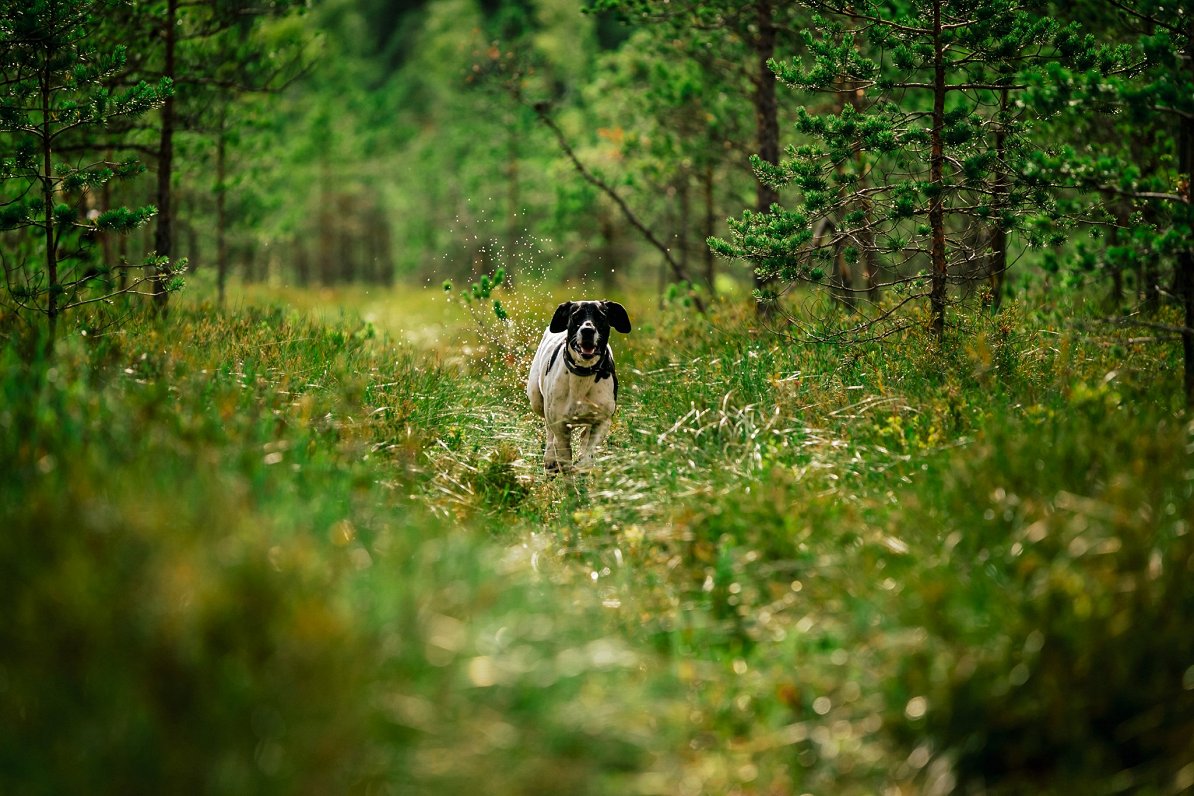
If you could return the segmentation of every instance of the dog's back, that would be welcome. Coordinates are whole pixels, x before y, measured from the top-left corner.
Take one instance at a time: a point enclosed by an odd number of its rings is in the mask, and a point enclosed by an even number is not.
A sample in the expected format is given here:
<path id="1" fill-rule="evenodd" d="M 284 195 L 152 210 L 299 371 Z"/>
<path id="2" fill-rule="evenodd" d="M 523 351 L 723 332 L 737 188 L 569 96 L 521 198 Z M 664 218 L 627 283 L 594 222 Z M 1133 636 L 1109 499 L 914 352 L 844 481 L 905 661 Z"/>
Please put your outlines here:
<path id="1" fill-rule="evenodd" d="M 528 376 L 526 390 L 533 411 L 540 416 L 544 416 L 544 399 L 542 379 L 547 369 L 547 365 L 552 358 L 551 352 L 561 347 L 566 340 L 566 332 L 553 333 L 549 328 L 545 328 L 544 332 L 532 363 Z"/>

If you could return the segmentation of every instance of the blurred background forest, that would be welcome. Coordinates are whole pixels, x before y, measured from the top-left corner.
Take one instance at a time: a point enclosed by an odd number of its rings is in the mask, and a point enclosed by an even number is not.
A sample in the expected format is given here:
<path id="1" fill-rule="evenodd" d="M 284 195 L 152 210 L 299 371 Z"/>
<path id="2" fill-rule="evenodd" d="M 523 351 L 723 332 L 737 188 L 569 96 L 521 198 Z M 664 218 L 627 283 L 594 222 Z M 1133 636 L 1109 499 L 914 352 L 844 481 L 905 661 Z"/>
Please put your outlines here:
<path id="1" fill-rule="evenodd" d="M 45 167 L 37 147 L 18 137 L 6 166 L 9 305 L 96 285 L 97 272 L 133 277 L 149 255 L 156 293 L 164 292 L 184 265 L 189 280 L 223 289 L 228 280 L 277 285 L 437 283 L 505 268 L 510 277 L 655 285 L 672 296 L 753 286 L 774 299 L 804 281 L 826 284 L 849 310 L 864 300 L 877 312 L 885 288 L 894 288 L 900 307 L 923 276 L 937 324 L 957 285 L 997 306 L 1004 294 L 1082 287 L 1106 301 L 1110 314 L 1155 309 L 1165 296 L 1194 311 L 1189 279 L 1190 68 L 1188 12 L 1180 3 L 1174 20 L 1160 3 L 977 3 L 913 6 L 692 2 L 480 0 L 276 2 L 74 2 L 9 3 L 16 26 L 6 75 L 14 133 L 33 93 L 22 72 L 38 57 L 18 28 L 43 24 L 32 9 L 74 8 L 47 74 L 66 76 L 78 62 L 98 65 L 59 84 L 49 102 L 94 109 L 50 133 L 57 166 Z M 75 270 L 45 282 L 44 233 L 29 196 L 62 216 L 56 246 Z M 53 185 L 48 202 L 28 185 Z M 121 207 L 141 208 L 137 215 L 103 215 Z"/>

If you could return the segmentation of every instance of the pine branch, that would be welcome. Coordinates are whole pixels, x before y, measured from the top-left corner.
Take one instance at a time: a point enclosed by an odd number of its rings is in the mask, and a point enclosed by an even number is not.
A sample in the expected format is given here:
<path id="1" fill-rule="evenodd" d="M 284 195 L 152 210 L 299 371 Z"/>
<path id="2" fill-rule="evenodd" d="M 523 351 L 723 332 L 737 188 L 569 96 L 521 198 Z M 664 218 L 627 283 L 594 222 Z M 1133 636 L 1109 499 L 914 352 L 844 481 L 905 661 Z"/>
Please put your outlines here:
<path id="1" fill-rule="evenodd" d="M 963 83 L 965 84 L 945 84 L 944 91 L 988 90 L 993 91 L 1006 90 L 1022 90 L 1027 89 L 1029 85 L 1013 84 Z M 900 82 L 891 84 L 892 88 L 934 89 L 936 87 L 931 83 Z"/>
<path id="2" fill-rule="evenodd" d="M 92 152 L 98 150 L 128 150 L 140 153 L 144 155 L 154 157 L 158 156 L 158 151 L 155 147 L 127 142 L 108 141 L 95 143 L 72 145 L 64 145 L 57 147 L 55 151 L 59 154 L 81 153 Z"/>
<path id="3" fill-rule="evenodd" d="M 1099 325 L 1106 325 L 1124 328 L 1142 328 L 1165 332 L 1178 336 L 1194 335 L 1194 328 L 1178 325 L 1142 320 L 1131 316 L 1120 318 L 1105 318 L 1098 321 Z"/>
<path id="4" fill-rule="evenodd" d="M 894 324 L 891 328 L 883 328 L 884 323 L 893 320 L 905 306 L 915 301 L 928 297 L 928 292 L 911 293 L 892 306 L 882 310 L 876 317 L 865 320 L 853 326 L 831 333 L 819 333 L 807 328 L 797 317 L 787 313 L 783 313 L 785 320 L 789 326 L 799 331 L 799 336 L 790 334 L 780 329 L 771 330 L 778 335 L 794 341 L 821 343 L 856 343 L 875 342 L 913 327 L 913 323 L 909 321 Z"/>
<path id="5" fill-rule="evenodd" d="M 668 249 L 656 236 L 634 213 L 613 187 L 594 174 L 581 162 L 562 131 L 548 112 L 547 103 L 538 102 L 533 105 L 533 109 L 543 123 L 553 132 L 558 144 L 583 179 L 607 195 L 621 211 L 625 219 L 653 246 L 661 253 L 678 281 L 691 284 L 692 280 Z M 700 312 L 704 313 L 705 309 L 698 296 L 693 296 L 694 304 Z"/>
<path id="6" fill-rule="evenodd" d="M 1118 0 L 1109 0 L 1110 4 L 1132 17 L 1150 24 L 1164 29 L 1172 33 L 1185 34 L 1180 25 L 1176 25 L 1171 22 L 1155 17 L 1133 8 Z"/>

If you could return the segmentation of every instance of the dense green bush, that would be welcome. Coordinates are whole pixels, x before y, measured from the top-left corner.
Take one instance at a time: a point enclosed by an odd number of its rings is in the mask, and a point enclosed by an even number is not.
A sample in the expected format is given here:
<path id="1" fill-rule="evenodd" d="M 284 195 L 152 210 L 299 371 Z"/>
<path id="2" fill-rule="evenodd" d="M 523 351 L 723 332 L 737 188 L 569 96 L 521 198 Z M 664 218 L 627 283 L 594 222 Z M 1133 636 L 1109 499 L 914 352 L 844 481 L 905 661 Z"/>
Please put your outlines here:
<path id="1" fill-rule="evenodd" d="M 1137 402 L 1122 402 L 1106 384 L 1091 389 L 1078 385 L 1065 412 L 1040 421 L 1015 421 L 989 429 L 964 459 L 940 462 L 940 481 L 922 493 L 933 500 L 909 518 L 932 554 L 920 561 L 902 596 L 905 621 L 922 623 L 928 635 L 924 650 L 903 662 L 900 679 L 906 692 L 925 700 L 909 733 L 927 732 L 943 751 L 955 756 L 959 780 L 1004 792 L 1098 790 L 1164 791 L 1194 754 L 1194 636 L 1188 631 L 1194 615 L 1194 497 L 1190 427 Z"/>

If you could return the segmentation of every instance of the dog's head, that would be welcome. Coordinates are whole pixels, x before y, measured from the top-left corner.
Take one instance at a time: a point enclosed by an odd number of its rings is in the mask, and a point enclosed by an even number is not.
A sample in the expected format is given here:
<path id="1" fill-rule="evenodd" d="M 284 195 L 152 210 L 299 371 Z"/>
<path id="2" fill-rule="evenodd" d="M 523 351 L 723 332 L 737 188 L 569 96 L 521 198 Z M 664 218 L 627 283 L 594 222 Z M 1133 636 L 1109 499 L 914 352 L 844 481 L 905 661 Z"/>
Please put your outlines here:
<path id="1" fill-rule="evenodd" d="M 584 360 L 602 355 L 609 340 L 611 327 L 624 334 L 631 332 L 631 325 L 625 308 L 616 302 L 602 300 L 566 302 L 559 305 L 548 328 L 552 333 L 567 332 L 567 344 Z"/>

